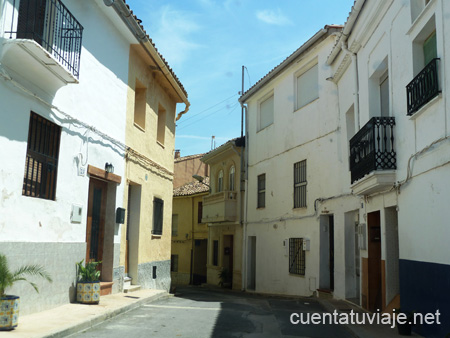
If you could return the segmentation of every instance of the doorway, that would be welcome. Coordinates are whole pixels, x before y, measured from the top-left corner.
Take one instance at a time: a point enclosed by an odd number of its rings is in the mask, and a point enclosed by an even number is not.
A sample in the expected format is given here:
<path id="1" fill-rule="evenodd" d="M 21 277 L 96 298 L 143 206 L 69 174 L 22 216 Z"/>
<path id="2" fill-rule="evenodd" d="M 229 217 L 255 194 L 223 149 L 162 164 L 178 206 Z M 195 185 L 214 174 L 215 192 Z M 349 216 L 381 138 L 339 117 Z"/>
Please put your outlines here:
<path id="1" fill-rule="evenodd" d="M 382 310 L 382 289 L 381 256 L 381 232 L 380 211 L 367 213 L 368 227 L 369 232 L 368 245 L 368 309 L 374 312 L 379 309 Z"/>
<path id="2" fill-rule="evenodd" d="M 248 273 L 247 278 L 247 289 L 254 290 L 255 290 L 256 284 L 256 236 L 248 236 L 248 264 L 247 269 Z"/>
<path id="3" fill-rule="evenodd" d="M 89 185 L 88 210 L 87 213 L 86 236 L 86 262 L 93 260 L 94 261 L 103 261 L 103 252 L 105 229 L 106 202 L 107 188 L 107 184 L 106 182 L 91 178 Z M 98 268 L 100 272 L 102 268 L 101 263 Z"/>
<path id="4" fill-rule="evenodd" d="M 206 283 L 207 277 L 207 267 L 206 269 L 207 261 L 207 239 L 195 239 L 194 242 L 194 249 L 193 256 L 194 254 L 193 269 L 193 285 L 200 285 Z"/>
<path id="5" fill-rule="evenodd" d="M 334 215 L 321 215 L 320 218 L 320 269 L 319 288 L 321 291 L 330 292 L 334 290 Z"/>
<path id="6" fill-rule="evenodd" d="M 232 287 L 233 277 L 233 235 L 224 235 L 223 240 L 223 268 L 227 270 L 228 272 L 228 278 L 226 282 L 227 283 Z"/>
<path id="7" fill-rule="evenodd" d="M 128 184 L 128 204 L 127 223 L 125 247 L 125 274 L 132 279 L 130 283 L 135 284 L 138 282 L 138 266 L 139 244 L 140 208 L 141 210 L 141 193 L 142 189 L 141 185 L 133 184 Z"/>

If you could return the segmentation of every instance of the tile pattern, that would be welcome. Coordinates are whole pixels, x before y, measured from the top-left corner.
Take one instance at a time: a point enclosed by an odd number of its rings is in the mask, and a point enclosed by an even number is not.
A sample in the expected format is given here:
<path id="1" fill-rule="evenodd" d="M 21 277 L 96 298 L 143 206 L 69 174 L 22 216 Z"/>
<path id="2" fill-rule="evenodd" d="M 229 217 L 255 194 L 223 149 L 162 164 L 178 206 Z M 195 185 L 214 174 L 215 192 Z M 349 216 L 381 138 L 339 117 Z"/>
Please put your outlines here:
<path id="1" fill-rule="evenodd" d="M 100 282 L 87 283 L 79 282 L 78 281 L 77 288 L 77 301 L 81 303 L 88 304 L 98 304 L 100 299 Z"/>
<path id="2" fill-rule="evenodd" d="M 14 328 L 18 325 L 19 305 L 19 297 L 13 296 L 8 296 L 4 299 L 0 299 L 0 331 L 8 330 L 12 330 Z"/>

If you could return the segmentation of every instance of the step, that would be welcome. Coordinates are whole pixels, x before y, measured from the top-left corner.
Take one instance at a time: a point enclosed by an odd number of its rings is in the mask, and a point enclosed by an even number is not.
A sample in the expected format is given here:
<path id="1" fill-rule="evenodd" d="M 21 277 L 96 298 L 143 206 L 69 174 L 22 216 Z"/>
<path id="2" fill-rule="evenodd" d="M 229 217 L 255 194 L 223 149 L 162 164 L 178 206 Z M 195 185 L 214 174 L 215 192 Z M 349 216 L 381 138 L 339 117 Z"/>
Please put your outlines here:
<path id="1" fill-rule="evenodd" d="M 124 291 L 122 292 L 127 293 L 128 293 L 140 290 L 141 288 L 141 286 L 139 285 L 131 285 L 127 287 L 124 287 Z"/>
<path id="2" fill-rule="evenodd" d="M 317 297 L 323 299 L 333 299 L 333 294 L 331 290 L 327 289 L 317 289 Z"/>
<path id="3" fill-rule="evenodd" d="M 132 278 L 131 278 L 127 276 L 125 277 L 124 278 L 124 288 L 130 287 L 131 286 Z"/>
<path id="4" fill-rule="evenodd" d="M 100 294 L 101 296 L 106 295 L 108 295 L 112 293 L 112 287 L 114 283 L 115 282 L 100 282 Z"/>

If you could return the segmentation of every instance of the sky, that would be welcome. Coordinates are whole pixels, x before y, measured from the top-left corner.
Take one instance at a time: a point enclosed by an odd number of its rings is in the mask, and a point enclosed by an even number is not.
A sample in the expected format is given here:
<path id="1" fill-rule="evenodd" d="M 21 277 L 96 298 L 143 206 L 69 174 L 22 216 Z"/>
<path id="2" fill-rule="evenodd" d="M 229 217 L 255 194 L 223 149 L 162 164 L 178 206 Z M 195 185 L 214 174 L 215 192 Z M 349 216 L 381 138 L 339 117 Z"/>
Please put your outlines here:
<path id="1" fill-rule="evenodd" d="M 240 136 L 241 130 L 241 108 L 238 101 L 242 87 L 242 66 L 245 66 L 244 77 L 244 92 L 257 82 L 327 24 L 344 24 L 353 4 L 354 0 L 172 0 L 126 0 L 137 17 L 142 20 L 144 28 L 185 88 L 191 105 L 188 112 L 177 122 L 175 149 L 179 149 L 182 156 L 204 153 L 211 150 L 211 138 L 215 135 L 215 145 L 218 146 L 233 138 Z M 184 109 L 184 104 L 177 104 L 177 114 Z"/>

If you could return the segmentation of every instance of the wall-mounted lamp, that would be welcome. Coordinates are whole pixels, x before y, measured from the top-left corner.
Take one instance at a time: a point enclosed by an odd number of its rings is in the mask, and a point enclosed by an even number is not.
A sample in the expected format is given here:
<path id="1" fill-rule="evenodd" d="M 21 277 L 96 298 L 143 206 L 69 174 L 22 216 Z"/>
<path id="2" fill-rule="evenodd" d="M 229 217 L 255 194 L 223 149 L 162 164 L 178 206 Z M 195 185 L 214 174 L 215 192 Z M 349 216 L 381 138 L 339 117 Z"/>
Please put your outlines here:
<path id="1" fill-rule="evenodd" d="M 207 186 L 208 187 L 209 187 L 211 186 L 203 182 L 205 178 L 199 175 L 194 175 L 191 177 L 203 184 Z"/>
<path id="2" fill-rule="evenodd" d="M 114 167 L 112 163 L 106 163 L 105 166 L 105 171 L 108 173 L 114 173 Z"/>

